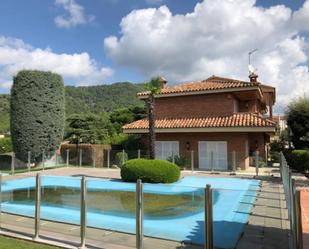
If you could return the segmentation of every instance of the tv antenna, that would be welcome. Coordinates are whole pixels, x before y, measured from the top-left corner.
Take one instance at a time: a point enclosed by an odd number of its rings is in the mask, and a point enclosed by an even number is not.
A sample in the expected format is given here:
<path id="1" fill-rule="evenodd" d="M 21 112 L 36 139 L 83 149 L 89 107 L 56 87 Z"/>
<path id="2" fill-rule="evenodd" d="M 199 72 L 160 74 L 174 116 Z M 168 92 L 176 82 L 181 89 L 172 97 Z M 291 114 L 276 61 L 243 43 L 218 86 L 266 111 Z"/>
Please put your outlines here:
<path id="1" fill-rule="evenodd" d="M 259 50 L 257 49 L 253 49 L 255 50 L 249 51 L 248 56 L 248 64 L 249 74 L 254 74 L 256 70 L 254 68 L 251 64 L 251 55 L 257 51 Z"/>

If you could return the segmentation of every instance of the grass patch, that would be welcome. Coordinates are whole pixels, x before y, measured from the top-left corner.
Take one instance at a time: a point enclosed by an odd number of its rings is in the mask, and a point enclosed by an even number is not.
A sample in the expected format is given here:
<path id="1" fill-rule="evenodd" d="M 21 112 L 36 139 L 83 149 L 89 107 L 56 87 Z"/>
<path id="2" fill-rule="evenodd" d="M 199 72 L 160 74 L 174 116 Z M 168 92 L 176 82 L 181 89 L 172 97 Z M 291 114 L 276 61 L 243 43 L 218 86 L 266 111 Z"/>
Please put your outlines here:
<path id="1" fill-rule="evenodd" d="M 44 244 L 35 243 L 18 239 L 11 238 L 3 236 L 0 236 L 0 249 L 9 249 L 7 248 L 14 249 L 54 249 L 58 248 L 58 247 L 43 245 Z"/>

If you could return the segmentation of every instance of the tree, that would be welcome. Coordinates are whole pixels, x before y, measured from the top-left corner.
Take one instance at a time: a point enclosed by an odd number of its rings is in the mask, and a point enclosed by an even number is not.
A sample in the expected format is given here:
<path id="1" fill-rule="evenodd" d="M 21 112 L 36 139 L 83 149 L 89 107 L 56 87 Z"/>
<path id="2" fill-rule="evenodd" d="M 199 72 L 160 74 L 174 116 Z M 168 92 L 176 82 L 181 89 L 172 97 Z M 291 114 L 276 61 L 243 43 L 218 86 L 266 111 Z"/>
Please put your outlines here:
<path id="1" fill-rule="evenodd" d="M 82 143 L 99 144 L 104 143 L 104 141 L 115 131 L 111 123 L 107 114 L 96 115 L 91 113 L 86 114 L 75 114 L 71 116 L 67 119 L 68 125 L 65 138 L 69 140 L 71 144 L 72 143 L 77 144 Z"/>
<path id="2" fill-rule="evenodd" d="M 289 127 L 291 131 L 291 139 L 295 148 L 298 149 L 309 149 L 309 98 L 305 96 L 291 102 L 288 106 L 287 115 L 288 117 L 287 122 Z"/>
<path id="3" fill-rule="evenodd" d="M 16 157 L 22 161 L 26 162 L 28 157 L 28 151 L 31 151 L 31 156 L 37 162 L 41 162 L 43 151 L 47 151 L 54 150 L 62 142 L 64 128 L 65 106 L 65 97 L 63 80 L 60 75 L 49 72 L 30 70 L 22 70 L 14 78 L 11 93 L 11 131 L 13 147 Z"/>
<path id="4" fill-rule="evenodd" d="M 140 119 L 145 118 L 146 114 L 146 111 L 144 107 L 136 106 L 134 107 L 127 108 L 125 107 L 123 108 L 119 108 L 110 113 L 110 119 L 119 134 L 122 130 L 122 126 L 124 125 Z"/>
<path id="5" fill-rule="evenodd" d="M 155 116 L 154 112 L 155 108 L 155 95 L 159 93 L 161 88 L 162 78 L 160 77 L 155 77 L 150 80 L 146 85 L 146 87 L 149 92 L 147 103 L 147 107 L 149 124 L 149 155 L 150 159 L 154 159 L 155 157 L 155 139 L 156 141 L 155 134 Z"/>

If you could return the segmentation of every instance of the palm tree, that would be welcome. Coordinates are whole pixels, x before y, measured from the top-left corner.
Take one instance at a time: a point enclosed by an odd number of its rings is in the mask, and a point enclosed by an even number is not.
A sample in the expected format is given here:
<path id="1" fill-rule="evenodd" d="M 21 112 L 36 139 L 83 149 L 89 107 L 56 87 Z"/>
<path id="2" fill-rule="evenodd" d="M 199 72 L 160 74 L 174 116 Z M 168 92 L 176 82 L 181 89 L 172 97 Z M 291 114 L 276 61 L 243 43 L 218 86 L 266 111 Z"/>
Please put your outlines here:
<path id="1" fill-rule="evenodd" d="M 162 78 L 160 77 L 155 77 L 150 80 L 150 81 L 146 83 L 146 87 L 149 92 L 149 94 L 147 104 L 148 113 L 149 127 L 149 155 L 150 159 L 154 159 L 155 157 L 155 139 L 156 141 L 155 134 L 155 117 L 154 113 L 155 105 L 155 95 L 159 93 L 162 85 Z"/>

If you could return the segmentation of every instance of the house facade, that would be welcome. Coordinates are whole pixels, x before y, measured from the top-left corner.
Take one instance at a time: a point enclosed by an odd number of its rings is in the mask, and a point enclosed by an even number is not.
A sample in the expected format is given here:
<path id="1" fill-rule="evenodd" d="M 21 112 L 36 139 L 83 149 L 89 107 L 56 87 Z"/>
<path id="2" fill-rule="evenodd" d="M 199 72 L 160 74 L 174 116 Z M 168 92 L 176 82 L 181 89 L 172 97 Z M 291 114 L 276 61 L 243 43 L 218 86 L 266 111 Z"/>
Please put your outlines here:
<path id="1" fill-rule="evenodd" d="M 272 120 L 272 108 L 275 102 L 275 88 L 259 83 L 256 75 L 251 75 L 249 82 L 213 76 L 205 80 L 170 86 L 163 79 L 160 93 L 155 96 L 155 121 L 156 143 L 156 158 L 165 159 L 172 155 L 180 155 L 186 158 L 194 157 L 194 167 L 202 169 L 230 170 L 234 161 L 239 168 L 244 169 L 248 168 L 250 164 L 250 158 L 257 150 L 264 161 L 267 157 L 267 146 L 271 136 L 275 133 L 276 125 Z M 144 134 L 145 141 L 147 141 L 148 129 L 148 119 L 143 119 L 123 126 L 124 133 L 139 134 Z M 146 102 L 148 98 L 148 92 L 141 92 L 137 96 Z"/>

